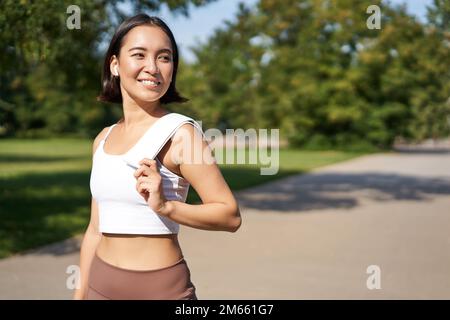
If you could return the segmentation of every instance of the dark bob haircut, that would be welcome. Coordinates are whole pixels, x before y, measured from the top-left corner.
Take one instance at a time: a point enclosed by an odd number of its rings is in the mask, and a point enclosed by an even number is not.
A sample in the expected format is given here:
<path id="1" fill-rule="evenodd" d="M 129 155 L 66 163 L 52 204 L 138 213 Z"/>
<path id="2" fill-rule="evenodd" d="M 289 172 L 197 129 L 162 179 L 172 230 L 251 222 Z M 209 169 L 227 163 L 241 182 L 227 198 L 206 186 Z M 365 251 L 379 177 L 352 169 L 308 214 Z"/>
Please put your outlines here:
<path id="1" fill-rule="evenodd" d="M 120 89 L 120 78 L 112 76 L 110 69 L 110 61 L 112 56 L 115 55 L 119 57 L 120 50 L 122 46 L 123 39 L 130 30 L 138 26 L 145 25 L 155 26 L 161 28 L 167 35 L 170 39 L 173 51 L 173 69 L 172 80 L 167 91 L 160 99 L 160 104 L 166 104 L 174 102 L 181 103 L 189 101 L 189 99 L 183 97 L 176 91 L 176 78 L 178 67 L 179 58 L 177 45 L 174 37 L 168 26 L 159 18 L 155 16 L 149 16 L 145 14 L 138 14 L 123 21 L 116 31 L 111 41 L 104 60 L 102 78 L 102 89 L 101 93 L 96 99 L 103 102 L 122 103 L 122 95 Z"/>

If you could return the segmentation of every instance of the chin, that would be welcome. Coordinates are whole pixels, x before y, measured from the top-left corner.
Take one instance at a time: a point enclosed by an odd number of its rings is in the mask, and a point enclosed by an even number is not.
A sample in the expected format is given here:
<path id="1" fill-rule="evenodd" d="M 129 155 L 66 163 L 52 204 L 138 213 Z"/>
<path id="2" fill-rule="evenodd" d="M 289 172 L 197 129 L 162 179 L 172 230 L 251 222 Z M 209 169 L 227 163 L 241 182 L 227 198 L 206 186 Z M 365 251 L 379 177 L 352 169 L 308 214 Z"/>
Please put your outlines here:
<path id="1" fill-rule="evenodd" d="M 138 92 L 137 94 L 133 95 L 133 98 L 138 101 L 147 102 L 151 102 L 159 100 L 163 95 L 160 94 L 160 92 L 147 92 L 143 94 L 142 92 Z"/>
<path id="2" fill-rule="evenodd" d="M 157 97 L 138 97 L 137 100 L 143 102 L 149 103 L 150 102 L 155 102 L 159 100 L 162 96 L 160 98 L 159 94 Z"/>
<path id="3" fill-rule="evenodd" d="M 165 90 L 164 92 L 158 91 L 148 91 L 144 92 L 140 89 L 138 89 L 133 92 L 129 92 L 129 97 L 138 102 L 145 102 L 143 103 L 155 102 L 162 98 L 166 92 Z"/>

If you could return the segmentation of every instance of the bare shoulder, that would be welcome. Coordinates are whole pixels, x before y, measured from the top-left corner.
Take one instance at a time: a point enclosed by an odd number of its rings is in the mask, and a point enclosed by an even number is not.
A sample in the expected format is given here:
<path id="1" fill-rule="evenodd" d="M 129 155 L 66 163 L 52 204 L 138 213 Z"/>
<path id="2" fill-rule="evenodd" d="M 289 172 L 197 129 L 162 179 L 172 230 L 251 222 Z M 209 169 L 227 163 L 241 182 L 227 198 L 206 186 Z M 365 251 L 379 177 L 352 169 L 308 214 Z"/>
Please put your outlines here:
<path id="1" fill-rule="evenodd" d="M 104 127 L 96 137 L 94 140 L 93 145 L 93 152 L 94 154 L 101 140 L 106 136 L 107 132 L 110 127 Z"/>
<path id="2" fill-rule="evenodd" d="M 173 139 L 174 140 L 180 139 L 193 138 L 196 132 L 199 133 L 199 130 L 195 128 L 195 126 L 190 122 L 182 124 L 179 128 L 178 128 L 174 134 Z M 200 136 L 201 138 L 201 133 Z"/>
<path id="3" fill-rule="evenodd" d="M 206 139 L 205 139 L 203 131 L 192 123 L 189 122 L 182 125 L 177 129 L 172 138 L 172 142 L 177 148 L 182 150 L 179 154 L 180 156 L 187 155 L 192 155 L 196 153 L 203 153 L 207 154 L 210 149 L 210 147 Z M 179 159 L 178 164 L 185 162 L 188 159 Z"/>

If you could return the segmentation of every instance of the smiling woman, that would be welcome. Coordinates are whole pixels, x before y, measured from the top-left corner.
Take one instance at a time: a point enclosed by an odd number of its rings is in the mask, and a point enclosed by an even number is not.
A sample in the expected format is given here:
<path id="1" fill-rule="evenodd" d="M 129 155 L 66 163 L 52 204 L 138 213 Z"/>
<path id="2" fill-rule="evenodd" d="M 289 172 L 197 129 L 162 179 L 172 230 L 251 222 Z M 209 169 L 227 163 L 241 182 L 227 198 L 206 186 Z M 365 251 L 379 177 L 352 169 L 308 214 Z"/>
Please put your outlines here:
<path id="1" fill-rule="evenodd" d="M 175 86 L 178 63 L 178 52 L 175 40 L 170 30 L 160 18 L 140 14 L 125 21 L 121 24 L 112 39 L 104 61 L 102 94 L 98 98 L 104 102 L 122 103 L 124 116 L 120 121 L 102 130 L 94 141 L 90 185 L 92 197 L 91 218 L 82 243 L 80 258 L 80 288 L 75 291 L 74 299 L 197 299 L 196 288 L 191 281 L 190 271 L 178 241 L 179 224 L 200 229 L 235 232 L 240 226 L 241 220 L 238 204 L 214 160 L 201 128 L 195 120 L 182 114 L 170 112 L 162 107 L 168 103 L 189 101 L 178 93 Z M 194 187 L 204 204 L 194 205 L 185 203 L 190 184 Z M 192 163 L 189 156 L 193 154 L 208 155 L 200 157 L 200 162 Z"/>
<path id="2" fill-rule="evenodd" d="M 172 33 L 166 24 L 155 16 L 146 21 L 145 15 L 138 15 L 121 24 L 113 37 L 105 58 L 102 81 L 102 92 L 97 99 L 104 102 L 122 103 L 123 99 L 121 87 L 124 87 L 126 94 L 130 94 L 132 98 L 136 98 L 141 101 L 147 101 L 159 93 L 150 93 L 138 89 L 136 81 L 146 88 L 157 88 L 156 92 L 164 93 L 160 98 L 161 104 L 176 102 L 180 103 L 189 101 L 177 92 L 175 85 L 179 58 L 177 45 Z M 151 75 L 158 74 L 158 78 Z M 157 82 L 157 85 L 149 82 Z"/>

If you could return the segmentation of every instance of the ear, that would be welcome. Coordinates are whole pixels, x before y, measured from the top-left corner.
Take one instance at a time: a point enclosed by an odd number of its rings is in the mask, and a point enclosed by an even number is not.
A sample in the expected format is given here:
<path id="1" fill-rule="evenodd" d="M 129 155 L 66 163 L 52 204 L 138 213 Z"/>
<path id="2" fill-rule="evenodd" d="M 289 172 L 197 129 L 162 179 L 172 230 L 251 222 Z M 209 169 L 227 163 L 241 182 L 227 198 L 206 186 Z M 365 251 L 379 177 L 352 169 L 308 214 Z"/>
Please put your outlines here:
<path id="1" fill-rule="evenodd" d="M 118 60 L 116 56 L 114 54 L 111 58 L 110 65 L 110 71 L 113 76 L 119 76 L 119 71 Z"/>

